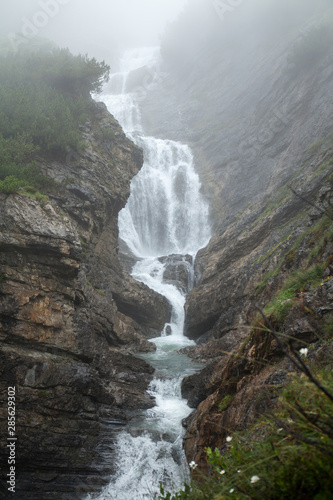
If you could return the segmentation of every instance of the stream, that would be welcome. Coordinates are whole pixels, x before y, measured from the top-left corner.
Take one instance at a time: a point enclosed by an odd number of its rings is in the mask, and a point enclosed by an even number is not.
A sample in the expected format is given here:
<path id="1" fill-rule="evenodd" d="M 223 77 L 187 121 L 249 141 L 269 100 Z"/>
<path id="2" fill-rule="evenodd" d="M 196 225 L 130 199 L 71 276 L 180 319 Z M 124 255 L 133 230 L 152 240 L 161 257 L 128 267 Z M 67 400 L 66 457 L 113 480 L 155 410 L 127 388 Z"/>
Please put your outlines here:
<path id="1" fill-rule="evenodd" d="M 174 141 L 145 136 L 141 123 L 139 100 L 143 90 L 149 92 L 149 85 L 153 85 L 159 65 L 159 48 L 140 48 L 126 51 L 121 60 L 118 73 L 113 74 L 101 98 L 124 129 L 126 135 L 144 150 L 144 166 L 131 182 L 131 193 L 126 206 L 119 214 L 119 235 L 138 260 L 131 272 L 133 277 L 166 297 L 172 307 L 171 319 L 157 338 L 151 339 L 157 346 L 156 352 L 140 355 L 157 370 L 147 392 L 155 397 L 156 405 L 132 419 L 124 431 L 119 433 L 116 441 L 117 471 L 110 483 L 97 498 L 101 500 L 152 500 L 159 494 L 161 484 L 169 491 L 180 489 L 189 478 L 189 471 L 182 445 L 183 430 L 181 421 L 192 412 L 181 395 L 181 380 L 202 367 L 176 351 L 194 343 L 184 336 L 184 307 L 187 291 L 193 286 L 194 278 L 193 262 L 197 251 L 208 243 L 210 236 L 209 213 L 208 205 L 201 194 L 199 178 L 195 171 L 192 152 L 188 146 Z M 180 264 L 186 276 L 186 289 L 165 279 L 167 268 L 174 260 Z M 132 79 L 138 75 L 139 71 L 149 76 L 149 84 L 146 77 L 133 89 Z"/>

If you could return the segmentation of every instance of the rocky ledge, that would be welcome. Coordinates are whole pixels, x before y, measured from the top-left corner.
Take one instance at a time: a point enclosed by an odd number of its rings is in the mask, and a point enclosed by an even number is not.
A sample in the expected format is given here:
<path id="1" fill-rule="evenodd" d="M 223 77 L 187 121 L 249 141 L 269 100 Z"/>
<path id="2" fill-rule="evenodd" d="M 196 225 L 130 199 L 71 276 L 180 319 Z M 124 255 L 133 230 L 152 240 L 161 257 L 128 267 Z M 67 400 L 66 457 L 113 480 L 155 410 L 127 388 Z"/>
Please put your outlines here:
<path id="1" fill-rule="evenodd" d="M 235 432 L 253 427 L 263 414 L 273 411 L 282 388 L 290 381 L 291 373 L 296 370 L 287 355 L 306 346 L 309 350 L 310 362 L 329 362 L 332 353 L 333 247 L 333 176 L 329 167 L 332 163 L 332 143 L 301 165 L 301 176 L 293 178 L 297 190 L 283 190 L 283 197 L 278 191 L 269 208 L 265 204 L 241 213 L 224 233 L 215 235 L 206 249 L 199 253 L 196 263 L 196 272 L 200 279 L 197 287 L 190 292 L 187 302 L 187 334 L 198 341 L 196 346 L 186 348 L 185 352 L 196 360 L 206 362 L 205 368 L 199 373 L 184 379 L 181 391 L 195 410 L 184 422 L 186 430 L 184 445 L 188 461 L 194 460 L 205 471 L 207 466 L 205 448 L 226 450 L 226 437 Z M 274 333 L 280 338 L 281 343 L 277 342 Z"/>
<path id="2" fill-rule="evenodd" d="M 16 388 L 16 498 L 24 500 L 82 498 L 83 493 L 100 487 L 112 471 L 115 463 L 112 444 L 115 433 L 123 426 L 131 411 L 150 407 L 154 403 L 145 391 L 152 377 L 153 369 L 132 353 L 155 349 L 147 339 L 159 333 L 170 316 L 169 306 L 165 299 L 126 276 L 118 259 L 118 240 L 117 215 L 128 199 L 130 180 L 142 166 L 142 152 L 125 137 L 119 125 L 110 115 L 103 104 L 95 104 L 90 119 L 81 130 L 85 146 L 80 153 L 72 153 L 61 159 L 39 157 L 38 161 L 44 173 L 56 181 L 59 189 L 46 200 L 20 195 L 0 195 L 0 347 L 1 397 L 0 423 L 2 437 L 8 436 L 7 413 L 8 386 Z M 3 493 L 7 495 L 8 450 L 2 446 L 0 455 Z"/>

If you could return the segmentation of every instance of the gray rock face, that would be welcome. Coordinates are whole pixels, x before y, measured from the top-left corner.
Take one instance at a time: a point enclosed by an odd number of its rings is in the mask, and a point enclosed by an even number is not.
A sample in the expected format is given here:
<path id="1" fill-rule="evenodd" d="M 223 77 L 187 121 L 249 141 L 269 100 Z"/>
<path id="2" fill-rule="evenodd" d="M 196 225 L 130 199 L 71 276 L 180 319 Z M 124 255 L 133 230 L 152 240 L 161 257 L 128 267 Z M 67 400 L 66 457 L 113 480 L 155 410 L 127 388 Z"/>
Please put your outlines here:
<path id="1" fill-rule="evenodd" d="M 281 31 L 267 28 L 272 19 L 260 19 L 266 28 L 265 34 L 250 29 L 245 4 L 226 19 L 220 27 L 227 33 L 235 32 L 230 44 L 223 36 L 191 53 L 191 42 L 198 48 L 198 30 L 193 30 L 186 43 L 195 64 L 189 66 L 187 56 L 176 69 L 165 64 L 152 89 L 141 103 L 144 127 L 148 134 L 187 142 L 193 149 L 203 191 L 210 203 L 213 235 L 209 244 L 198 253 L 195 264 L 195 288 L 189 292 L 186 304 L 186 335 L 198 342 L 198 346 L 186 350 L 193 358 L 208 363 L 202 372 L 184 380 L 182 390 L 191 407 L 198 407 L 185 421 L 186 433 L 184 444 L 188 461 L 193 460 L 206 470 L 204 447 L 221 447 L 227 435 L 252 425 L 256 419 L 276 403 L 274 394 L 264 395 L 265 384 L 285 384 L 292 368 L 275 342 L 267 345 L 267 337 L 255 330 L 258 314 L 257 305 L 263 307 L 273 299 L 292 272 L 306 270 L 317 262 L 322 267 L 326 281 L 311 291 L 311 284 L 295 298 L 290 312 L 277 328 L 289 338 L 293 337 L 295 348 L 300 348 L 301 342 L 316 343 L 331 320 L 330 297 L 332 269 L 332 242 L 322 240 L 320 251 L 314 257 L 316 241 L 324 236 L 323 229 L 313 229 L 325 211 L 332 218 L 332 177 L 333 153 L 332 130 L 333 56 L 330 48 L 306 67 L 295 68 L 287 61 L 294 44 L 309 27 L 304 11 Z M 247 37 L 236 39 L 239 29 L 244 29 Z"/>
<path id="2" fill-rule="evenodd" d="M 162 257 L 158 258 L 161 263 L 166 264 L 165 270 L 163 276 L 165 283 L 170 283 L 177 287 L 183 294 L 187 294 L 193 287 L 194 283 L 194 275 L 193 260 L 192 256 L 188 255 L 169 255 L 171 256 Z"/>
<path id="3" fill-rule="evenodd" d="M 71 153 L 63 161 L 40 157 L 38 161 L 44 173 L 61 183 L 58 192 L 41 202 L 26 196 L 0 194 L 0 311 L 1 435 L 7 436 L 7 386 L 16 386 L 16 417 L 18 442 L 17 453 L 17 498 L 36 500 L 82 498 L 83 492 L 100 488 L 114 468 L 112 445 L 115 433 L 126 421 L 128 412 L 153 406 L 153 400 L 146 392 L 154 369 L 130 353 L 151 351 L 155 348 L 146 338 L 162 330 L 164 323 L 169 320 L 169 304 L 161 297 L 128 277 L 123 270 L 117 255 L 118 240 L 117 215 L 129 196 L 129 182 L 142 166 L 142 153 L 124 135 L 118 124 L 106 110 L 104 105 L 98 104 L 82 133 L 86 146 L 83 154 Z M 0 453 L 2 480 L 8 471 L 8 453 L 3 446 Z"/>
<path id="4" fill-rule="evenodd" d="M 278 245 L 283 238 L 274 229 L 301 213 L 305 206 L 301 199 L 294 198 L 288 188 L 289 182 L 311 200 L 317 195 L 330 170 L 331 146 L 331 126 L 333 82 L 333 52 L 328 51 L 309 66 L 295 71 L 287 60 L 303 26 L 306 21 L 304 13 L 291 23 L 281 37 L 278 30 L 270 30 L 260 35 L 247 28 L 247 42 L 236 46 L 228 41 L 227 36 L 232 39 L 232 25 L 237 33 L 238 23 L 247 27 L 246 8 L 239 10 L 225 31 L 229 33 L 221 42 L 202 47 L 195 55 L 196 64 L 188 71 L 178 71 L 165 65 L 145 100 L 141 102 L 143 122 L 148 133 L 189 143 L 194 151 L 197 169 L 203 185 L 203 191 L 210 201 L 213 236 L 207 248 L 198 253 L 195 269 L 197 287 L 189 295 L 186 307 L 187 336 L 196 340 L 214 327 L 218 319 L 224 327 L 232 325 L 241 310 L 244 299 L 265 271 L 260 265 L 253 265 L 251 258 Z M 273 19 L 265 19 L 267 26 Z M 314 209 L 314 218 L 319 215 Z"/>
<path id="5" fill-rule="evenodd" d="M 311 63 L 311 67 L 297 71 L 291 71 L 288 57 L 304 26 L 295 21 L 293 26 L 278 36 L 273 30 L 262 37 L 247 28 L 246 43 L 237 44 L 223 40 L 203 48 L 195 54 L 193 66 L 179 74 L 165 66 L 141 105 L 142 119 L 148 134 L 183 141 L 191 145 L 195 155 L 196 167 L 203 185 L 203 191 L 210 201 L 212 222 L 216 232 L 223 232 L 240 210 L 246 210 L 249 204 L 259 202 L 263 203 L 291 179 L 300 167 L 304 153 L 312 145 L 331 132 L 331 124 L 333 81 L 333 64 L 331 51 Z M 242 22 L 247 26 L 246 11 L 239 10 L 234 20 L 236 34 Z M 269 19 L 262 22 L 273 22 Z"/>

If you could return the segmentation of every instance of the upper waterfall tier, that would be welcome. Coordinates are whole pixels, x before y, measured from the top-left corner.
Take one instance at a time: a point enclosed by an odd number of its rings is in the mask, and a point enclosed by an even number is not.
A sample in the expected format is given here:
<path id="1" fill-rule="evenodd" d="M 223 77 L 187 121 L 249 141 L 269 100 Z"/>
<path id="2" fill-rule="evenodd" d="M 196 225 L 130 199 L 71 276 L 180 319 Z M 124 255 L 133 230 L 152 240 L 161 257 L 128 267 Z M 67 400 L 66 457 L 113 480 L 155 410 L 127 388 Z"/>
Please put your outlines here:
<path id="1" fill-rule="evenodd" d="M 208 206 L 200 191 L 201 184 L 194 168 L 193 156 L 188 146 L 174 141 L 145 137 L 142 128 L 138 96 L 144 87 L 148 92 L 149 82 L 153 82 L 155 73 L 159 65 L 159 53 L 157 48 L 145 48 L 126 51 L 120 63 L 120 72 L 112 76 L 103 98 L 112 114 L 116 117 L 129 137 L 143 149 L 145 161 L 142 169 L 132 182 L 130 197 L 126 206 L 119 214 L 119 226 L 120 236 L 137 257 L 154 257 L 172 254 L 195 254 L 199 249 L 207 244 L 210 236 L 209 213 Z M 128 92 L 129 82 L 133 77 L 133 72 L 139 79 L 132 92 Z"/>
<path id="2" fill-rule="evenodd" d="M 175 142 L 147 137 L 142 137 L 137 141 L 144 150 L 145 154 L 145 163 L 140 173 L 133 179 L 131 187 L 131 194 L 126 207 L 119 215 L 119 227 L 121 236 L 134 254 L 145 257 L 178 254 L 194 253 L 209 241 L 208 207 L 200 192 L 200 184 L 199 179 L 193 168 L 193 158 L 190 150 L 187 146 Z"/>

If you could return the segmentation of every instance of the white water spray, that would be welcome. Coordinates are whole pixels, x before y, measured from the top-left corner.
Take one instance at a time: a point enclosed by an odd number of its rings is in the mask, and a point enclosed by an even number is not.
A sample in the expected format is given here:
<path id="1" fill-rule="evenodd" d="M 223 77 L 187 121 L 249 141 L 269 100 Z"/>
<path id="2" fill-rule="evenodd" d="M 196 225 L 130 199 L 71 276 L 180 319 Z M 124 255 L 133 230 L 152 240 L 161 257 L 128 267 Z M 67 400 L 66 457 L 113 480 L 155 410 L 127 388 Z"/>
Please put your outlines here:
<path id="1" fill-rule="evenodd" d="M 116 454 L 118 458 L 118 472 L 109 485 L 98 498 L 102 500 L 151 500 L 158 494 L 160 482 L 169 490 L 180 489 L 188 477 L 188 469 L 182 447 L 182 421 L 191 411 L 181 396 L 181 381 L 184 376 L 196 371 L 197 367 L 186 357 L 175 352 L 181 347 L 192 343 L 183 335 L 185 294 L 173 284 L 163 282 L 166 265 L 160 257 L 174 254 L 195 256 L 198 250 L 207 244 L 210 236 L 210 229 L 208 221 L 208 206 L 200 192 L 200 182 L 193 165 L 193 156 L 188 146 L 174 141 L 145 137 L 142 128 L 138 99 L 153 81 L 158 64 L 159 49 L 148 48 L 127 51 L 121 61 L 119 73 L 113 75 L 103 99 L 109 110 L 119 121 L 128 137 L 144 150 L 144 166 L 131 183 L 131 193 L 127 205 L 119 214 L 119 234 L 138 260 L 132 271 L 132 276 L 166 297 L 172 306 L 172 315 L 169 327 L 170 336 L 166 336 L 166 328 L 153 340 L 157 346 L 157 353 L 141 356 L 156 368 L 155 377 L 149 388 L 149 393 L 155 397 L 156 406 L 131 422 L 127 429 L 119 434 L 116 446 Z M 139 69 L 142 81 L 133 89 L 133 78 L 138 76 Z"/>

